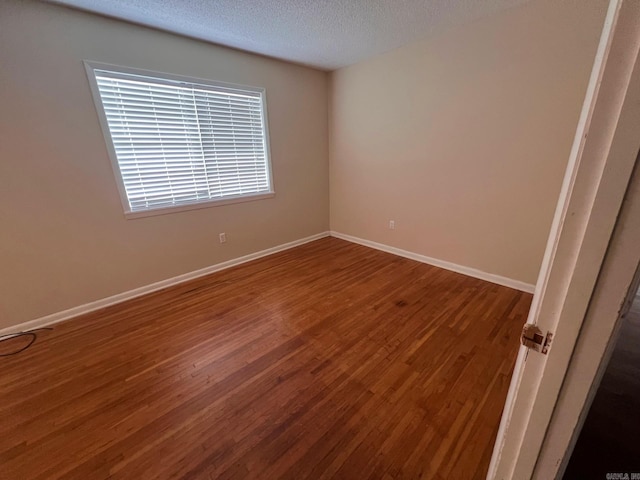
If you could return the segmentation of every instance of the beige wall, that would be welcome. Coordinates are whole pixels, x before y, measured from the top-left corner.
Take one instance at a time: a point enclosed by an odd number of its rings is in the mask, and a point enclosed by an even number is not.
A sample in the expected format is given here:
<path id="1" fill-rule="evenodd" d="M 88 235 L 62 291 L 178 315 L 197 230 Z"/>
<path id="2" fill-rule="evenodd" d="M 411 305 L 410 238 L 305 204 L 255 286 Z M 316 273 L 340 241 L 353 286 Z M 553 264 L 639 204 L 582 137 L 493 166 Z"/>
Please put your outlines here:
<path id="1" fill-rule="evenodd" d="M 528 283 L 535 281 L 597 43 L 606 1 L 538 0 L 333 73 L 330 82 L 326 73 L 30 0 L 6 0 L 0 4 L 0 329 L 323 231 L 329 227 L 329 212 L 333 230 Z M 83 65 L 83 59 L 264 87 L 267 91 L 271 148 L 276 198 L 131 220 L 125 220 Z M 227 233 L 228 243 L 218 244 L 220 231 Z M 388 220 L 396 221 L 396 230 L 388 230 Z"/>
<path id="2" fill-rule="evenodd" d="M 33 1 L 3 0 L 0 6 L 0 328 L 33 319 L 266 248 L 328 230 L 327 73 L 219 47 L 160 32 Z M 267 91 L 270 138 L 276 198 L 131 220 L 125 219 L 83 65 L 83 59 L 264 87 Z M 218 232 L 227 232 L 227 244 L 218 244 Z"/>
<path id="3" fill-rule="evenodd" d="M 330 175 L 331 226 L 333 230 L 524 282 L 535 284 L 607 6 L 605 0 L 544 0 L 506 11 L 423 42 L 416 43 L 333 73 L 330 98 Z M 388 230 L 388 222 L 395 219 L 396 230 Z"/>

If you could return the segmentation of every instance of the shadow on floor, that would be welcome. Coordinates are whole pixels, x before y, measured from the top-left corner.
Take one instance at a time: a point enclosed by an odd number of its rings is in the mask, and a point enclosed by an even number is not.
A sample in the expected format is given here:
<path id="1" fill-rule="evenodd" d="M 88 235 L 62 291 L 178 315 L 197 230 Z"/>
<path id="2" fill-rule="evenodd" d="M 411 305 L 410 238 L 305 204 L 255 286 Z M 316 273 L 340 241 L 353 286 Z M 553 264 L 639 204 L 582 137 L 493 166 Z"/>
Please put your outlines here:
<path id="1" fill-rule="evenodd" d="M 629 479 L 633 478 L 632 473 L 636 473 L 640 479 L 640 297 L 637 293 L 629 313 L 623 323 L 614 351 L 577 442 L 564 476 L 565 480 L 607 479 L 607 474 L 628 474 Z"/>

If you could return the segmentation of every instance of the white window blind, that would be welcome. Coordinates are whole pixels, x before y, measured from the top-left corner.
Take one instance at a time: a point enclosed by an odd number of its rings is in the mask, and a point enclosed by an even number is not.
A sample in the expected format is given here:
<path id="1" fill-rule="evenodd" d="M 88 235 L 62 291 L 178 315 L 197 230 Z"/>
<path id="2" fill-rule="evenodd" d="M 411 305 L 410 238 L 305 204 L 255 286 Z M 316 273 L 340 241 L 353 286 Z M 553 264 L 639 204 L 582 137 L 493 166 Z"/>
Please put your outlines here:
<path id="1" fill-rule="evenodd" d="M 98 91 L 130 212 L 140 211 L 258 195 L 272 192 L 269 165 L 263 91 L 213 85 L 93 68 Z"/>

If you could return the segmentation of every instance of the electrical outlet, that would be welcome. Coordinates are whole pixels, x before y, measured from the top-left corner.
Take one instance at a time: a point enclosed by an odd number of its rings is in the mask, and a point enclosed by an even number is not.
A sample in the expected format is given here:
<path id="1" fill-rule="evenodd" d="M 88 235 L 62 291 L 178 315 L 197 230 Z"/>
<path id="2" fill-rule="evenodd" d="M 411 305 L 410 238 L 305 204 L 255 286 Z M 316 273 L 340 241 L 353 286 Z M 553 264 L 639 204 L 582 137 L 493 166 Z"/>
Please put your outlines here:
<path id="1" fill-rule="evenodd" d="M 389 229 L 394 230 L 395 228 L 395 222 L 394 220 L 390 220 L 389 223 Z"/>
<path id="2" fill-rule="evenodd" d="M 220 233 L 219 236 L 219 241 L 221 244 L 226 242 L 226 234 L 224 233 Z"/>

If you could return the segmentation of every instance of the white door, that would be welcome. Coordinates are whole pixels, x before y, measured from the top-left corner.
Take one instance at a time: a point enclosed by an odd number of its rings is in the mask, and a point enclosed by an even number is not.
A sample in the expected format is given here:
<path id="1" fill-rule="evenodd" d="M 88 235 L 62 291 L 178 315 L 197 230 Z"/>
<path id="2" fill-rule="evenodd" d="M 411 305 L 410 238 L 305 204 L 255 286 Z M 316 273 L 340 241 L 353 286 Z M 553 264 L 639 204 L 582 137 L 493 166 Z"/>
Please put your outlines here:
<path id="1" fill-rule="evenodd" d="M 543 331 L 553 332 L 553 341 L 547 355 L 520 348 L 487 479 L 505 479 L 556 478 L 571 437 L 571 422 L 560 422 L 569 432 L 564 445 L 557 435 L 553 439 L 555 450 L 545 449 L 549 444 L 550 423 L 559 398 L 563 392 L 565 378 L 583 322 L 601 270 L 640 145 L 640 70 L 636 68 L 640 43 L 640 3 L 636 0 L 610 0 L 609 7 L 560 196 L 528 320 Z M 577 412 L 573 427 L 579 422 Z M 584 402 L 573 409 L 581 410 Z M 582 378 L 583 384 L 592 380 Z M 621 290 L 629 286 L 620 285 Z"/>

